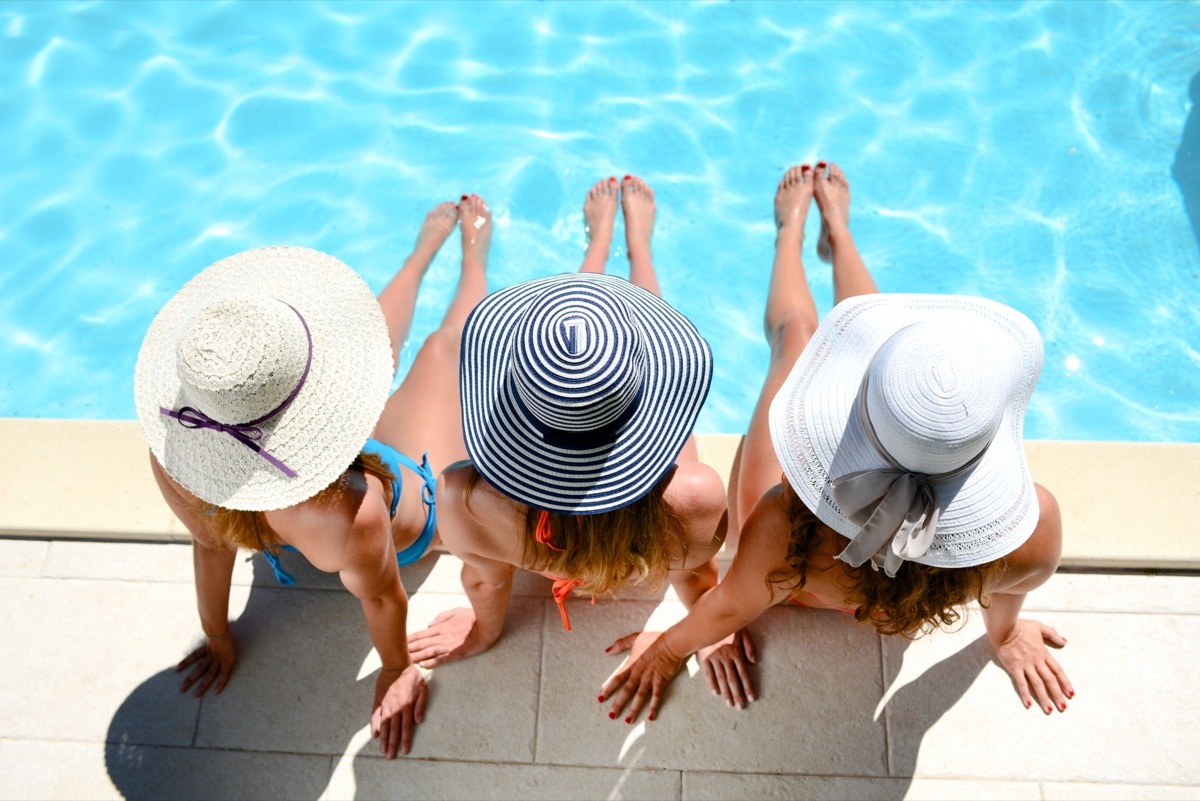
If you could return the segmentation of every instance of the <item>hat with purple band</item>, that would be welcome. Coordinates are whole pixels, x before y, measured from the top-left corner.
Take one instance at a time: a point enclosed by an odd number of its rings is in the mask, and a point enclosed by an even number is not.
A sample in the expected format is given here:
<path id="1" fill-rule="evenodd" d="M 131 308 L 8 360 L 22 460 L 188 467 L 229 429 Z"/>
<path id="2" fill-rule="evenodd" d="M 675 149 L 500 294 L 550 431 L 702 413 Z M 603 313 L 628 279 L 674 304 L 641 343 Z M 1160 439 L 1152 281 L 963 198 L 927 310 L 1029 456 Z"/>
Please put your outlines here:
<path id="1" fill-rule="evenodd" d="M 1015 309 L 981 298 L 948 295 L 872 294 L 843 300 L 821 323 L 772 402 L 769 418 L 773 444 L 790 486 L 821 521 L 851 541 L 838 558 L 856 567 L 868 562 L 894 576 L 905 560 L 949 569 L 982 564 L 1011 553 L 1031 536 L 1040 511 L 1023 450 L 1023 417 L 1043 365 L 1042 339 L 1031 321 Z"/>
<path id="2" fill-rule="evenodd" d="M 390 340 L 380 304 L 362 278 L 336 258 L 312 249 L 296 247 L 272 247 L 246 251 L 216 262 L 189 281 L 158 313 L 145 336 L 136 365 L 134 392 L 139 419 L 153 455 L 171 477 L 202 500 L 230 509 L 265 511 L 295 505 L 313 496 L 337 479 L 358 454 L 382 413 L 394 374 Z"/>

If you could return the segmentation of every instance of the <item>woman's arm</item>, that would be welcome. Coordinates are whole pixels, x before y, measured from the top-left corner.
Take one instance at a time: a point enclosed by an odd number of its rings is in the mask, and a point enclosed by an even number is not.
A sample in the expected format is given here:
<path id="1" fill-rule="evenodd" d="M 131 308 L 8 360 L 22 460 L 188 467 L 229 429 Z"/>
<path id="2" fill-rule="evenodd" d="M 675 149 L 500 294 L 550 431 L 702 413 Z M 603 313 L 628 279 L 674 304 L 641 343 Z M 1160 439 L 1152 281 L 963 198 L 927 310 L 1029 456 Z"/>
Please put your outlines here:
<path id="1" fill-rule="evenodd" d="M 1043 487 L 1036 485 L 1040 511 L 1038 524 L 1030 538 L 1008 558 L 1009 567 L 998 588 L 990 593 L 990 602 L 983 612 L 989 640 L 1001 664 L 1009 674 L 1024 705 L 1029 709 L 1035 699 L 1044 712 L 1065 711 L 1068 699 L 1074 696 L 1073 687 L 1062 668 L 1050 654 L 1046 644 L 1061 649 L 1067 640 L 1051 627 L 1034 620 L 1019 618 L 1026 594 L 1046 582 L 1057 568 L 1061 553 L 1061 516 L 1054 496 Z"/>
<path id="2" fill-rule="evenodd" d="M 786 552 L 790 530 L 776 494 L 768 493 L 760 502 L 747 521 L 738 550 L 725 578 L 701 597 L 684 618 L 662 634 L 644 633 L 623 638 L 612 646 L 620 650 L 631 649 L 631 654 L 625 665 L 601 688 L 601 700 L 612 696 L 611 718 L 617 718 L 626 706 L 630 705 L 625 722 L 632 722 L 644 704 L 649 701 L 649 719 L 654 719 L 661 704 L 662 692 L 677 673 L 688 656 L 741 630 L 788 594 L 766 580 L 775 569 L 786 568 Z M 741 684 L 747 696 L 753 701 L 753 692 L 747 674 L 727 678 Z M 717 690 L 729 703 L 739 690 L 731 688 L 728 692 Z"/>
<path id="3" fill-rule="evenodd" d="M 509 602 L 515 565 L 479 554 L 480 550 L 489 551 L 488 533 L 481 520 L 468 509 L 468 488 L 475 472 L 469 463 L 461 462 L 446 469 L 438 481 L 437 498 L 440 536 L 448 549 L 463 562 L 461 581 L 472 607 L 452 609 L 439 614 L 427 628 L 412 635 L 408 642 L 414 660 L 424 667 L 433 667 L 442 663 L 475 655 L 489 649 L 502 635 Z M 511 521 L 489 515 L 493 526 L 512 528 Z M 475 496 L 477 503 L 487 503 L 482 486 Z"/>
<path id="4" fill-rule="evenodd" d="M 229 678 L 236 659 L 236 649 L 232 630 L 227 616 L 232 574 L 236 559 L 236 550 L 222 546 L 212 531 L 208 519 L 197 512 L 189 494 L 166 473 L 151 453 L 150 460 L 153 474 L 164 499 L 192 536 L 194 576 L 198 610 L 206 640 L 176 665 L 176 673 L 194 667 L 181 683 L 180 691 L 185 692 L 195 684 L 194 696 L 200 697 L 215 683 L 216 694 L 222 692 Z"/>
<path id="5" fill-rule="evenodd" d="M 388 510 L 379 494 L 368 492 L 363 495 L 345 545 L 343 566 L 338 573 L 345 587 L 360 600 L 371 640 L 380 656 L 382 666 L 377 680 L 371 718 L 372 737 L 379 737 L 381 753 L 393 759 L 398 751 L 408 755 L 416 725 L 423 721 L 427 692 L 424 677 L 409 657 L 406 639 L 407 596 L 400 578 L 392 542 Z"/>

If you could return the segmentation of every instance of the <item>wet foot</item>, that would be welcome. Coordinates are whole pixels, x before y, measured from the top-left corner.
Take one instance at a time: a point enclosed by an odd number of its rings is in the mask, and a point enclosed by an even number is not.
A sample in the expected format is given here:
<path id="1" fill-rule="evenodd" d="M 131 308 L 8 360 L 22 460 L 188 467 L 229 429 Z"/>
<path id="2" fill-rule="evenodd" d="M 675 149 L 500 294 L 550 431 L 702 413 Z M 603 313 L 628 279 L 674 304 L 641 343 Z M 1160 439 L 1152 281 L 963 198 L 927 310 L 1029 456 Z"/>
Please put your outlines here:
<path id="1" fill-rule="evenodd" d="M 636 258 L 649 258 L 651 240 L 656 212 L 653 189 L 641 179 L 635 176 L 625 176 L 622 185 L 621 202 L 625 223 L 628 256 L 632 260 Z"/>
<path id="2" fill-rule="evenodd" d="M 485 201 L 477 195 L 472 194 L 462 198 L 458 205 L 464 262 L 472 259 L 485 266 L 492 232 L 492 214 Z"/>
<path id="3" fill-rule="evenodd" d="M 822 218 L 821 228 L 817 245 L 817 254 L 824 262 L 832 262 L 833 240 L 848 231 L 850 192 L 848 181 L 842 169 L 834 163 L 828 163 L 828 177 L 825 176 L 824 163 L 819 163 L 814 183 L 813 193 Z"/>
<path id="4" fill-rule="evenodd" d="M 813 172 L 808 165 L 790 167 L 785 173 L 778 186 L 774 202 L 775 220 L 777 228 L 777 246 L 786 243 L 799 250 L 803 241 L 804 227 L 811 201 L 814 193 Z"/>
<path id="5" fill-rule="evenodd" d="M 614 176 L 596 183 L 589 189 L 583 205 L 583 212 L 588 243 L 584 264 L 584 271 L 593 271 L 602 272 L 610 252 L 615 219 L 619 198 L 619 184 Z"/>
<path id="6" fill-rule="evenodd" d="M 413 251 L 430 261 L 437 252 L 453 230 L 458 221 L 458 208 L 452 201 L 445 201 L 437 205 L 427 213 L 419 231 Z"/>

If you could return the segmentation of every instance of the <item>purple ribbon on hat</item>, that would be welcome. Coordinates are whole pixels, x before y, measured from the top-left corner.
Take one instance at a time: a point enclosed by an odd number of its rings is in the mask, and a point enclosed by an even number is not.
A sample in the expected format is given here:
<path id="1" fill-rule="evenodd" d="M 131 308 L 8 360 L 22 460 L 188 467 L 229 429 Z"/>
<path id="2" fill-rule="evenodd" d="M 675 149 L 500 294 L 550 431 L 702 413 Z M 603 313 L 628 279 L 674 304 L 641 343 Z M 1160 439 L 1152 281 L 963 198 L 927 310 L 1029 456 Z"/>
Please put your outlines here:
<path id="1" fill-rule="evenodd" d="M 940 514 L 938 494 L 934 483 L 954 478 L 971 470 L 983 459 L 987 447 L 961 467 L 941 474 L 922 474 L 907 469 L 897 462 L 878 439 L 867 409 L 867 381 L 864 377 L 856 409 L 864 434 L 876 453 L 889 464 L 891 468 L 857 471 L 830 480 L 831 494 L 848 518 L 861 526 L 861 530 L 837 558 L 857 568 L 870 559 L 873 569 L 883 568 L 889 578 L 894 577 L 903 561 L 925 556 L 932 544 Z"/>
<path id="2" fill-rule="evenodd" d="M 307 379 L 312 361 L 313 349 L 311 333 L 304 318 L 298 310 L 282 300 L 298 317 L 305 331 L 308 347 L 306 364 L 296 386 L 283 402 L 265 415 L 245 423 L 235 424 L 222 424 L 193 407 L 186 406 L 176 410 L 168 409 L 160 406 L 160 413 L 178 420 L 181 426 L 191 429 L 204 428 L 227 434 L 247 446 L 290 478 L 294 478 L 298 475 L 282 461 L 261 447 L 258 443 L 264 433 L 257 426 L 279 415 L 294 401 Z"/>

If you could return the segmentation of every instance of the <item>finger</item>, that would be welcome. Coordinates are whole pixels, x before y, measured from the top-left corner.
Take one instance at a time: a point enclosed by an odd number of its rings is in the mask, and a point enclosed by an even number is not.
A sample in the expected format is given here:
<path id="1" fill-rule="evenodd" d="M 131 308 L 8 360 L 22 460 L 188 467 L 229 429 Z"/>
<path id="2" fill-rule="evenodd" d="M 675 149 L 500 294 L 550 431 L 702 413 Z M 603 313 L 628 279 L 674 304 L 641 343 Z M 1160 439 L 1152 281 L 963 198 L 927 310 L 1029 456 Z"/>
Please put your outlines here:
<path id="1" fill-rule="evenodd" d="M 743 660 L 735 660 L 734 665 L 737 675 L 737 679 L 743 689 L 749 701 L 756 700 L 749 674 L 748 668 Z"/>
<path id="2" fill-rule="evenodd" d="M 735 664 L 737 660 L 735 659 L 725 662 L 724 667 L 726 681 L 733 704 L 739 709 L 744 709 L 746 705 L 746 699 L 742 687 L 741 678 L 736 669 Z"/>
<path id="3" fill-rule="evenodd" d="M 1026 678 L 1032 691 L 1033 696 L 1036 702 L 1044 713 L 1050 714 L 1053 710 L 1049 694 L 1036 669 L 1030 667 L 1025 670 Z"/>
<path id="4" fill-rule="evenodd" d="M 194 692 L 195 697 L 201 697 L 213 682 L 218 674 L 219 669 L 219 665 L 215 659 L 209 662 L 206 670 Z"/>
<path id="5" fill-rule="evenodd" d="M 625 723 L 630 724 L 637 719 L 638 714 L 646 703 L 648 694 L 650 694 L 650 689 L 643 684 L 639 686 L 638 690 L 634 694 L 630 702 L 630 706 L 626 710 Z"/>
<path id="6" fill-rule="evenodd" d="M 631 649 L 640 632 L 637 632 L 617 639 L 605 649 L 605 653 L 614 654 L 625 652 Z"/>
<path id="7" fill-rule="evenodd" d="M 388 759 L 394 759 L 396 755 L 397 750 L 400 740 L 400 731 L 402 715 L 394 711 L 388 716 L 385 726 L 388 733 L 388 742 L 387 755 Z"/>
<path id="8" fill-rule="evenodd" d="M 411 708 L 405 710 L 401 717 L 400 738 L 400 751 L 402 755 L 408 755 L 410 751 L 413 729 L 415 725 Z"/>
<path id="9" fill-rule="evenodd" d="M 1023 673 L 1016 673 L 1013 677 L 1013 681 L 1023 705 L 1028 709 L 1032 706 L 1032 699 L 1028 683 L 1025 679 Z"/>
<path id="10" fill-rule="evenodd" d="M 421 644 L 415 642 L 410 638 L 408 642 L 409 655 L 411 661 L 418 661 L 431 658 L 440 654 L 440 649 L 438 649 L 434 643 Z"/>
<path id="11" fill-rule="evenodd" d="M 718 666 L 715 672 L 718 686 L 718 693 L 724 700 L 728 707 L 733 705 L 733 697 L 730 690 L 726 674 L 724 668 L 724 663 Z"/>
<path id="12" fill-rule="evenodd" d="M 662 701 L 662 689 L 664 685 L 656 684 L 654 687 L 649 706 L 647 720 L 654 721 L 657 717 Z"/>
<path id="13" fill-rule="evenodd" d="M 197 665 L 181 684 L 180 691 L 185 692 L 202 676 L 207 668 L 207 663 L 204 662 Z"/>
<path id="14" fill-rule="evenodd" d="M 229 678 L 231 671 L 232 664 L 221 663 L 220 670 L 217 680 L 215 691 L 218 695 L 222 692 Z"/>
<path id="15" fill-rule="evenodd" d="M 747 628 L 743 633 L 742 643 L 743 651 L 747 660 L 752 664 L 757 662 L 757 652 L 752 638 Z"/>
<path id="16" fill-rule="evenodd" d="M 373 709 L 370 721 L 370 729 L 372 739 L 378 738 L 380 733 L 381 711 L 381 706 L 377 706 Z M 382 752 L 382 743 L 381 745 L 381 754 Z"/>
<path id="17" fill-rule="evenodd" d="M 622 688 L 629 676 L 629 671 L 626 669 L 622 669 L 613 674 L 601 687 L 599 698 L 601 702 L 619 689 Z M 620 711 L 618 707 L 615 711 Z M 609 717 L 615 717 L 614 714 Z"/>
<path id="18" fill-rule="evenodd" d="M 1065 694 L 1060 687 L 1057 678 L 1047 665 L 1043 664 L 1037 666 L 1038 674 L 1047 690 L 1051 701 L 1056 709 L 1061 712 L 1065 711 L 1067 707 Z"/>
<path id="19" fill-rule="evenodd" d="M 1068 698 L 1073 698 L 1075 693 L 1073 686 L 1063 669 L 1052 656 L 1047 655 L 1046 664 L 1053 673 L 1063 691 Z"/>
<path id="20" fill-rule="evenodd" d="M 1042 635 L 1043 641 L 1057 648 L 1062 648 L 1067 644 L 1067 640 L 1053 628 L 1043 624 L 1042 627 Z"/>
<path id="21" fill-rule="evenodd" d="M 414 719 L 416 723 L 422 723 L 424 719 L 425 708 L 427 699 L 427 687 L 423 681 L 417 697 L 415 706 Z"/>
<path id="22" fill-rule="evenodd" d="M 623 683 L 612 699 L 612 704 L 608 713 L 610 719 L 616 719 L 631 701 L 637 687 L 632 681 L 626 681 L 622 678 Z M 607 691 L 601 694 L 607 696 Z"/>
<path id="23" fill-rule="evenodd" d="M 199 661 L 207 652 L 207 645 L 201 645 L 190 653 L 176 665 L 175 672 L 180 672 Z"/>
<path id="24" fill-rule="evenodd" d="M 708 687 L 713 694 L 719 694 L 719 687 L 716 676 L 716 669 L 714 665 L 714 660 L 710 658 L 703 661 L 705 676 Z"/>

